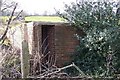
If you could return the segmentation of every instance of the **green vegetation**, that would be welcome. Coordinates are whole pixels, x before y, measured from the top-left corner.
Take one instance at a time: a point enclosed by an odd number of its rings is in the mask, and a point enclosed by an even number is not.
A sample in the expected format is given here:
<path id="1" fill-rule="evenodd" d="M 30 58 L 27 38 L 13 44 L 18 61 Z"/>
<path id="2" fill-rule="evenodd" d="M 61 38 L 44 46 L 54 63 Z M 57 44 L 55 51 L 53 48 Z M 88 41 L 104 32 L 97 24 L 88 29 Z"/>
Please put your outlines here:
<path id="1" fill-rule="evenodd" d="M 81 31 L 81 28 L 85 34 L 85 35 L 81 37 L 79 34 L 76 34 L 77 39 L 81 42 L 80 43 L 77 47 L 75 52 L 73 61 L 86 75 L 100 77 L 116 76 L 120 71 L 120 32 L 120 27 L 119 20 L 120 20 L 114 11 L 114 8 L 116 8 L 116 3 L 104 2 L 105 3 L 95 2 L 87 2 L 83 3 L 73 3 L 70 6 L 66 5 L 65 13 L 61 14 L 59 12 L 60 16 L 61 16 L 69 21 L 75 27 L 77 31 Z M 72 69 L 67 70 L 72 72 L 70 73 L 74 75 L 78 73 Z"/>
<path id="2" fill-rule="evenodd" d="M 41 21 L 54 22 L 64 22 L 65 20 L 64 19 L 57 16 L 27 16 L 29 17 L 25 17 L 25 21 Z"/>
<path id="3" fill-rule="evenodd" d="M 62 18 L 57 16 L 26 16 L 25 19 L 25 21 L 38 21 L 51 22 L 65 22 L 65 19 Z M 2 16 L 3 21 L 9 20 L 7 19 L 10 17 L 6 16 Z M 14 18 L 14 17 L 13 16 L 13 18 Z"/>

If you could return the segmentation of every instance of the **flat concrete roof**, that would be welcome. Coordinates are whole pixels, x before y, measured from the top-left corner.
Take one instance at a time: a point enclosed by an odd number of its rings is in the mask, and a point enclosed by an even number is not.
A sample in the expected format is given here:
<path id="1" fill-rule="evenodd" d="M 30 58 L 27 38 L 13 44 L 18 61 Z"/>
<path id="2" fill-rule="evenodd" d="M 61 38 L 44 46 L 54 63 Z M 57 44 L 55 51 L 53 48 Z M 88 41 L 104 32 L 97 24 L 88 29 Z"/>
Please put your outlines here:
<path id="1" fill-rule="evenodd" d="M 66 22 L 51 22 L 39 21 L 34 21 L 33 24 L 35 26 L 48 25 L 61 26 L 70 26 L 70 23 Z"/>
<path id="2" fill-rule="evenodd" d="M 37 21 L 52 22 L 66 22 L 66 20 L 58 16 L 26 16 L 25 19 L 26 22 Z"/>

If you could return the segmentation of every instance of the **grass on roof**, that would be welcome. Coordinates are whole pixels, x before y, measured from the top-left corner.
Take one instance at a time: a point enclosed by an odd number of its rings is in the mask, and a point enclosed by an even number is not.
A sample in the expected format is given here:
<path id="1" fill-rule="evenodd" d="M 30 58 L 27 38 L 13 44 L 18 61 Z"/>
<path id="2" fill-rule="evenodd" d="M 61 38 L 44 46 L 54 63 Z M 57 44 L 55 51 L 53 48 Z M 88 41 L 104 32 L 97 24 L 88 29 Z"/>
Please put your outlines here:
<path id="1" fill-rule="evenodd" d="M 25 21 L 40 21 L 53 22 L 65 22 L 65 20 L 64 19 L 57 16 L 27 16 L 29 17 L 25 17 Z"/>
<path id="2" fill-rule="evenodd" d="M 39 21 L 52 22 L 66 22 L 65 19 L 61 18 L 57 16 L 27 16 L 26 18 L 25 16 L 25 21 Z M 9 19 L 9 17 L 7 16 L 2 16 L 2 19 L 5 21 Z M 13 18 L 14 18 L 14 17 L 13 16 Z"/>

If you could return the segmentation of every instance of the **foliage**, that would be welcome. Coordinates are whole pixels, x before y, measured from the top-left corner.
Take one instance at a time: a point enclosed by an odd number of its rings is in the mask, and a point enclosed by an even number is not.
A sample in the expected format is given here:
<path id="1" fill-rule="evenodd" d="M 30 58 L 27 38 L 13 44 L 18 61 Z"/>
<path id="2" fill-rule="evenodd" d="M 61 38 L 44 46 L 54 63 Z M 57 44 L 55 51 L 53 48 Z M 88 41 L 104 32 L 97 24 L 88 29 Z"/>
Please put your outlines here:
<path id="1" fill-rule="evenodd" d="M 97 76 L 113 76 L 113 74 L 117 74 L 119 72 L 120 62 L 120 58 L 119 60 L 120 54 L 120 31 L 119 19 L 116 15 L 115 10 L 117 6 L 116 3 L 112 2 L 102 2 L 104 3 L 98 2 L 86 2 L 82 3 L 78 2 L 80 3 L 72 3 L 72 5 L 71 6 L 65 5 L 66 8 L 64 13 L 60 14 L 59 15 L 66 19 L 67 19 L 78 31 L 80 27 L 86 35 L 83 37 L 79 36 L 81 35 L 76 34 L 77 39 L 80 40 L 80 45 L 77 46 L 73 61 L 81 70 L 85 72 L 85 74 Z"/>

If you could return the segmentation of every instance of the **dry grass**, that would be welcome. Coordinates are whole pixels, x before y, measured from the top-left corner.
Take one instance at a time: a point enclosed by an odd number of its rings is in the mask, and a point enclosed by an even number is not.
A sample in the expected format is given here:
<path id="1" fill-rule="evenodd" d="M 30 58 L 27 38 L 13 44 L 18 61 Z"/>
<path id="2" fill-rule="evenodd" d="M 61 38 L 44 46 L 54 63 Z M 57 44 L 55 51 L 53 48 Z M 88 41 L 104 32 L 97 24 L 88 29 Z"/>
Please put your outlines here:
<path id="1" fill-rule="evenodd" d="M 0 74 L 1 78 L 20 78 L 21 77 L 20 66 L 20 53 L 19 55 L 20 51 L 18 49 L 11 47 L 7 47 L 9 46 L 2 45 L 0 48 L 0 55 L 1 53 L 0 58 L 1 56 L 0 61 L 0 66 L 1 64 L 0 70 L 1 76 Z"/>

